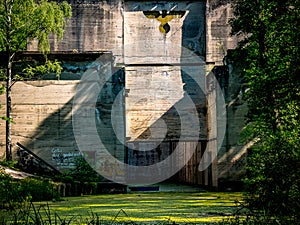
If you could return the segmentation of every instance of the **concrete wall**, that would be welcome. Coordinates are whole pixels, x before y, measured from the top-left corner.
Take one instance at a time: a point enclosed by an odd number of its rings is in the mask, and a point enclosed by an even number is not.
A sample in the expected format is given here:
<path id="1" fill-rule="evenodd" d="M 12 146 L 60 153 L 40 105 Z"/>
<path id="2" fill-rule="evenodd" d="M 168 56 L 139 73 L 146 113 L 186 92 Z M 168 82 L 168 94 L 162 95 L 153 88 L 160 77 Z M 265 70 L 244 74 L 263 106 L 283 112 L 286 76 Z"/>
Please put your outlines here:
<path id="1" fill-rule="evenodd" d="M 119 0 L 103 1 L 79 0 L 80 1 L 69 0 L 72 6 L 73 11 L 73 15 L 72 19 L 68 21 L 64 37 L 60 42 L 53 41 L 51 44 L 52 51 L 90 51 L 111 50 L 116 58 L 116 62 L 123 63 L 123 51 L 125 46 L 136 42 L 147 41 L 149 46 L 152 43 L 146 40 L 155 38 L 152 32 L 150 37 L 148 31 L 155 28 L 146 27 L 148 29 L 138 30 L 134 27 L 129 28 L 126 24 L 126 16 L 132 15 L 150 10 L 155 7 L 154 11 L 158 11 L 164 8 L 168 10 L 176 6 L 173 10 L 183 10 L 189 13 L 185 14 L 186 20 L 180 28 L 176 31 L 172 26 L 177 20 L 171 21 L 171 31 L 177 33 L 182 31 L 183 36 L 182 45 L 187 48 L 206 58 L 206 62 L 221 65 L 227 50 L 235 47 L 237 41 L 236 37 L 230 37 L 230 31 L 229 20 L 232 16 L 231 0 L 184 1 L 161 1 L 157 2 L 149 1 L 123 1 Z M 123 32 L 133 32 L 137 39 L 127 39 Z M 145 17 L 140 16 L 135 18 L 130 22 L 140 23 L 145 20 Z M 27 48 L 30 50 L 37 50 L 37 45 L 34 43 Z M 159 27 L 159 22 L 152 20 L 152 23 L 156 23 Z"/>
<path id="2" fill-rule="evenodd" d="M 124 60 L 126 68 L 126 79 L 125 83 L 126 91 L 126 136 L 128 143 L 128 163 L 135 165 L 150 165 L 161 161 L 173 151 L 177 144 L 181 146 L 182 158 L 185 152 L 194 147 L 195 152 L 199 141 L 205 141 L 207 136 L 206 117 L 206 101 L 203 88 L 205 77 L 205 2 L 171 1 L 173 2 L 129 1 L 125 3 L 124 20 Z M 170 32 L 161 32 L 160 27 L 163 19 L 158 16 L 163 10 L 171 11 L 174 18 L 168 21 Z M 193 182 L 200 183 L 199 179 L 186 179 L 195 168 L 190 168 L 180 174 L 178 181 Z M 196 156 L 191 164 L 195 167 L 199 161 Z M 197 85 L 197 80 L 202 80 L 201 88 Z M 197 120 L 198 124 L 191 121 L 193 115 Z M 187 141 L 192 141 L 192 144 L 182 144 Z M 167 168 L 161 168 L 161 173 Z M 144 150 L 140 152 L 135 149 Z M 147 176 L 146 173 L 140 176 Z"/>
<path id="3" fill-rule="evenodd" d="M 207 0 L 206 17 L 206 62 L 212 64 L 219 66 L 223 64 L 223 60 L 227 53 L 227 49 L 235 49 L 237 42 L 237 38 L 234 36 L 230 36 L 231 29 L 228 21 L 232 18 L 232 0 Z"/>
<path id="4" fill-rule="evenodd" d="M 161 134 L 158 131 L 157 136 L 151 136 L 151 129 L 163 128 L 162 120 L 167 121 L 170 126 L 167 132 L 167 140 L 178 140 L 178 132 L 179 127 L 174 108 L 181 102 L 185 94 L 191 97 L 199 116 L 200 129 L 199 134 L 199 140 L 204 141 L 217 124 L 207 119 L 207 110 L 214 114 L 213 104 L 215 96 L 211 95 L 208 106 L 206 97 L 201 90 L 205 86 L 199 87 L 193 78 L 197 77 L 205 83 L 206 76 L 217 66 L 223 66 L 225 57 L 228 50 L 236 46 L 237 39 L 230 36 L 229 20 L 232 16 L 231 0 L 185 1 L 128 1 L 114 0 L 108 1 L 70 0 L 73 11 L 73 17 L 68 21 L 64 37 L 60 42 L 51 41 L 51 51 L 67 51 L 75 53 L 82 53 L 92 51 L 111 51 L 113 56 L 112 65 L 125 67 L 126 111 L 126 130 L 124 134 L 129 142 L 145 140 L 150 137 L 157 140 Z M 77 81 L 36 81 L 31 83 L 17 83 L 14 90 L 14 113 L 17 117 L 13 128 L 14 142 L 19 141 L 25 142 L 38 153 L 45 150 L 50 153 L 46 158 L 53 161 L 50 145 L 54 147 L 53 152 L 67 153 L 78 150 L 76 145 L 70 134 L 72 129 L 68 123 L 72 97 Z M 228 107 L 227 133 L 218 159 L 210 173 L 206 172 L 200 180 L 203 184 L 216 186 L 219 179 L 238 179 L 241 174 L 245 150 L 238 142 L 238 136 L 243 124 L 243 119 L 247 109 L 245 105 L 237 103 L 238 94 L 241 88 L 240 84 L 239 71 L 232 69 L 232 64 L 228 63 L 228 82 L 223 89 Z M 145 15 L 145 12 L 161 12 L 162 10 L 184 12 L 184 14 L 178 13 L 168 20 L 169 32 L 165 33 L 161 32 L 160 27 L 164 20 Z M 68 79 L 80 79 L 82 71 L 78 71 L 69 64 L 63 74 Z M 116 157 L 123 158 L 122 147 L 115 143 L 117 147 L 113 150 Z M 196 55 L 201 65 L 190 65 Z M 36 51 L 36 42 L 28 46 L 29 51 Z M 4 125 L 1 124 L 1 140 L 4 140 Z M 57 140 L 62 138 L 63 140 L 59 150 Z M 99 109 L 105 110 L 107 106 L 99 104 Z M 112 127 L 107 127 L 108 133 L 112 132 Z M 185 53 L 195 54 L 192 58 Z M 107 97 L 103 96 L 101 102 Z M 104 113 L 104 117 L 109 116 Z"/>
<path id="5" fill-rule="evenodd" d="M 78 92 L 77 88 L 81 81 L 80 78 L 87 73 L 93 73 L 93 76 L 98 76 L 105 84 L 95 104 L 98 113 L 95 113 L 95 120 L 101 120 L 103 124 L 108 124 L 108 127 L 98 126 L 98 132 L 106 146 L 114 146 L 111 154 L 124 161 L 124 148 L 120 149 L 120 147 L 116 142 L 110 116 L 113 104 L 120 112 L 117 118 L 119 123 L 123 123 L 123 101 L 118 104 L 114 102 L 115 96 L 124 88 L 124 73 L 122 69 L 112 67 L 112 56 L 110 53 L 76 54 L 51 55 L 50 57 L 55 57 L 62 61 L 63 71 L 61 75 L 61 80 L 53 80 L 55 76 L 51 74 L 44 76 L 44 80 L 21 82 L 16 82 L 13 87 L 12 92 L 12 115 L 14 123 L 12 125 L 12 138 L 14 146 L 18 142 L 26 147 L 47 162 L 60 170 L 73 168 L 75 159 L 79 157 L 84 153 L 89 154 L 97 154 L 98 146 L 89 145 L 89 149 L 79 149 L 74 136 L 74 130 L 72 118 L 72 113 L 74 96 Z M 5 132 L 1 132 L 1 138 L 2 150 L 4 153 L 4 149 Z M 1 120 L 1 129 L 5 128 L 4 121 Z M 4 96 L 1 96 L 1 103 L 5 102 Z M 13 150 L 18 150 L 15 146 Z"/>
<path id="6" fill-rule="evenodd" d="M 72 103 L 72 99 L 75 92 L 78 81 L 32 81 L 30 82 L 17 82 L 12 89 L 12 115 L 14 123 L 12 125 L 12 138 L 14 146 L 18 142 L 19 142 L 35 152 L 38 155 L 45 160 L 59 168 L 67 168 L 75 161 L 61 158 L 64 154 L 70 153 L 79 152 L 74 139 L 73 134 L 71 117 Z M 3 146 L 5 138 L 1 139 Z M 3 122 L 0 127 L 5 127 Z M 17 150 L 15 146 L 13 150 Z"/>
<path id="7" fill-rule="evenodd" d="M 113 52 L 114 57 L 116 57 L 116 62 L 122 62 L 123 58 L 123 6 L 123 2 L 119 0 L 102 1 L 82 0 L 68 0 L 72 7 L 72 17 L 67 23 L 63 39 L 58 42 L 52 39 L 51 46 L 51 51 L 72 51 L 76 52 L 99 51 L 108 50 Z M 37 50 L 37 43 L 28 46 L 28 51 L 33 51 Z"/>
<path id="8" fill-rule="evenodd" d="M 243 176 L 244 176 L 247 159 L 247 150 L 252 144 L 251 142 L 246 144 L 242 143 L 240 134 L 242 130 L 246 123 L 247 105 L 243 98 L 243 94 L 245 90 L 245 85 L 241 76 L 240 77 L 241 72 L 239 68 L 235 67 L 229 52 L 228 56 L 225 59 L 227 66 L 227 85 L 226 92 L 225 96 L 227 105 L 227 122 L 226 133 L 221 150 L 220 149 L 218 160 L 218 168 L 219 186 L 223 188 L 224 190 L 229 189 L 233 190 L 234 189 L 238 190 L 241 184 L 240 181 Z"/>

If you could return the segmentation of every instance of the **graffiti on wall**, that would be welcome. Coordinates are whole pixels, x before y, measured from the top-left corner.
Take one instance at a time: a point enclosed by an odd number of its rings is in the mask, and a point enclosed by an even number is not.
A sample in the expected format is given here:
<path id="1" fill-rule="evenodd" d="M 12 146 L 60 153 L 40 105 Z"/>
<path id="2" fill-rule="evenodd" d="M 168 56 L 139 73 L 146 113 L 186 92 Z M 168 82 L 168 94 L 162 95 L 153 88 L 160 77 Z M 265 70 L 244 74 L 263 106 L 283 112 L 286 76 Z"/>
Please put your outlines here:
<path id="1" fill-rule="evenodd" d="M 71 169 L 75 168 L 75 160 L 82 157 L 82 153 L 78 151 L 69 152 L 65 152 L 62 150 L 58 148 L 52 148 L 51 150 L 52 158 L 52 162 L 53 160 L 56 164 L 58 169 Z"/>

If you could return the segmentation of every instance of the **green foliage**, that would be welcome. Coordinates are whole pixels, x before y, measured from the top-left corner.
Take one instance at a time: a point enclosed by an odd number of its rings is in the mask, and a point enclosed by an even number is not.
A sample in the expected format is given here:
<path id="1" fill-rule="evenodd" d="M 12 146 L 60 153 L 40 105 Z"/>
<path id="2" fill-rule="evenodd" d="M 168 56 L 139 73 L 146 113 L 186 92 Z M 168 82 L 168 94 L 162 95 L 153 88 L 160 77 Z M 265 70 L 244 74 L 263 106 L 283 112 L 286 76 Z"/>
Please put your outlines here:
<path id="1" fill-rule="evenodd" d="M 16 169 L 15 166 L 17 165 L 18 161 L 0 161 L 0 165 L 13 169 L 17 170 Z"/>
<path id="2" fill-rule="evenodd" d="M 233 213 L 235 200 L 241 198 L 241 193 L 202 192 L 154 192 L 152 193 L 138 193 L 93 195 L 80 197 L 70 197 L 65 201 L 37 202 L 31 206 L 31 210 L 27 210 L 26 205 L 22 207 L 22 211 L 30 211 L 30 222 L 37 217 L 40 218 L 40 224 L 63 224 L 62 221 L 66 222 L 65 224 L 127 224 L 134 224 L 138 225 L 147 224 L 159 224 L 163 225 L 170 224 L 189 224 L 193 225 L 200 224 L 215 224 Z M 21 217 L 17 217 L 19 222 L 24 221 Z M 6 214 L 2 214 L 7 218 L 8 223 L 9 216 Z M 17 209 L 15 214 L 20 215 Z M 36 211 L 40 215 L 34 215 Z M 30 224 L 37 224 L 35 221 Z"/>
<path id="3" fill-rule="evenodd" d="M 56 77 L 59 78 L 62 70 L 61 63 L 57 61 L 51 62 L 53 61 L 46 60 L 45 64 L 41 65 L 35 67 L 29 66 L 23 70 L 24 74 L 26 78 L 34 78 L 39 76 L 40 75 L 52 73 L 56 73 Z M 24 77 L 20 77 L 19 80 L 22 80 L 23 78 Z"/>
<path id="4" fill-rule="evenodd" d="M 12 178 L 12 177 L 7 174 L 2 170 L 0 170 L 0 206 L 1 208 L 6 207 L 12 208 L 16 202 L 20 202 L 23 200 L 19 194 L 18 196 L 18 192 L 19 186 Z"/>
<path id="5" fill-rule="evenodd" d="M 54 199 L 59 199 L 59 193 L 57 193 L 56 189 L 55 191 L 54 184 L 47 180 L 39 180 L 35 178 L 27 178 L 18 182 L 20 182 L 19 194 L 25 199 L 30 198 L 32 202 L 33 201 L 48 201 Z"/>
<path id="6" fill-rule="evenodd" d="M 50 50 L 49 37 L 52 33 L 57 39 L 61 39 L 63 35 L 66 23 L 66 19 L 71 17 L 71 7 L 66 1 L 59 4 L 55 2 L 49 2 L 46 0 L 41 0 L 37 1 L 33 0 L 0 0 L 0 52 L 10 52 L 11 58 L 5 59 L 8 61 L 13 61 L 14 53 L 26 51 L 28 45 L 34 40 L 38 40 L 38 44 L 39 50 L 43 53 L 49 53 Z M 47 59 L 45 65 L 41 65 L 34 68 L 30 67 L 25 69 L 22 74 L 14 74 L 12 78 L 15 80 L 23 80 L 24 78 L 30 78 L 34 77 L 36 73 L 39 74 L 54 72 L 59 75 L 62 69 L 58 61 L 52 62 Z"/>
<path id="7" fill-rule="evenodd" d="M 5 93 L 5 86 L 4 86 L 0 84 L 0 95 L 4 93 Z"/>
<path id="8" fill-rule="evenodd" d="M 245 181 L 249 191 L 248 195 L 246 199 L 250 206 L 256 208 L 258 207 L 262 209 L 268 214 L 283 217 L 288 216 L 292 217 L 299 216 L 300 208 L 300 181 L 299 177 L 300 159 L 298 149 L 300 145 L 299 135 L 294 137 L 291 131 L 278 131 L 265 137 L 260 141 L 251 150 L 248 165 L 248 175 Z"/>
<path id="9" fill-rule="evenodd" d="M 31 202 L 23 202 L 25 203 L 21 204 L 19 208 L 13 211 L 11 211 L 12 217 L 10 218 L 0 217 L 0 223 L 3 225 L 30 225 L 34 224 L 41 225 L 49 225 L 53 224 L 57 225 L 76 224 L 82 224 L 88 220 L 83 221 L 75 217 L 76 216 L 64 217 L 62 218 L 56 214 L 57 213 L 51 211 L 48 204 L 39 206 L 37 207 Z M 98 223 L 94 223 L 94 218 L 96 217 L 92 216 L 94 217 L 88 218 L 92 220 L 87 224 L 100 224 L 99 218 L 96 216 L 97 220 L 98 218 Z"/>
<path id="10" fill-rule="evenodd" d="M 244 37 L 235 53 L 243 60 L 236 59 L 243 70 L 243 74 L 248 85 L 245 95 L 249 108 L 248 119 L 249 123 L 244 132 L 244 136 L 249 140 L 257 140 L 249 154 L 248 173 L 245 181 L 248 194 L 245 199 L 252 211 L 261 210 L 270 218 L 276 217 L 281 224 L 295 220 L 300 220 L 300 189 L 300 140 L 300 81 L 299 77 L 300 71 L 300 20 L 299 16 L 300 10 L 300 0 L 282 0 L 258 1 L 236 0 L 234 7 L 235 18 L 231 19 L 232 33 Z"/>
<path id="11" fill-rule="evenodd" d="M 26 50 L 27 44 L 36 39 L 39 41 L 39 49 L 43 52 L 49 52 L 50 48 L 48 38 L 51 33 L 55 34 L 59 38 L 63 37 L 64 28 L 66 23 L 65 18 L 71 18 L 71 10 L 70 6 L 66 1 L 59 4 L 55 2 L 49 2 L 46 0 L 0 0 L 0 51 L 7 51 L 8 43 L 10 46 L 10 51 L 15 52 Z"/>
<path id="12" fill-rule="evenodd" d="M 61 67 L 57 62 L 51 63 L 47 60 L 45 65 L 26 69 L 24 74 L 13 74 L 12 69 L 16 53 L 26 51 L 28 44 L 32 43 L 32 41 L 37 40 L 39 50 L 45 55 L 50 52 L 49 34 L 51 34 L 58 40 L 62 38 L 66 23 L 66 19 L 71 17 L 71 6 L 65 1 L 58 4 L 57 2 L 45 0 L 0 0 L 0 52 L 3 56 L 6 84 L 6 103 L 7 105 L 6 116 L 1 118 L 7 120 L 6 125 L 6 160 L 12 160 L 12 149 L 11 126 L 10 122 L 12 121 L 11 108 L 11 88 L 15 81 L 20 80 L 27 76 L 33 77 L 34 73 L 49 72 L 55 71 L 57 75 L 61 72 Z"/>
<path id="13" fill-rule="evenodd" d="M 67 175 L 67 176 L 72 177 L 73 182 L 74 181 L 85 182 L 94 182 L 101 181 L 103 178 L 88 164 L 84 158 L 77 158 L 75 162 L 75 168 L 70 171 Z"/>
<path id="14" fill-rule="evenodd" d="M 53 183 L 49 181 L 45 180 L 40 180 L 36 178 L 27 178 L 22 180 L 18 180 L 14 179 L 3 171 L 1 169 L 0 174 L 0 208 L 14 208 L 19 206 L 22 202 L 27 201 L 39 201 L 46 200 L 59 199 L 59 194 L 55 188 Z"/>

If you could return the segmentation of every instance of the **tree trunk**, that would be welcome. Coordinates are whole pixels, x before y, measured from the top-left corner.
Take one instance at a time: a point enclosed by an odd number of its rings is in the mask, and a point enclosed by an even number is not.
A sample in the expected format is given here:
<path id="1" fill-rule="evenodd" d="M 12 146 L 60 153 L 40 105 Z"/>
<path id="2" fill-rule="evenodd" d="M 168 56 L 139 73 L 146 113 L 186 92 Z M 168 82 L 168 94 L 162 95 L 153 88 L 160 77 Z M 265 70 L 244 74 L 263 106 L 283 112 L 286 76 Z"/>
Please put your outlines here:
<path id="1" fill-rule="evenodd" d="M 7 16 L 7 23 L 6 36 L 7 40 L 6 49 L 7 56 L 6 61 L 7 59 L 6 70 L 6 77 L 7 75 L 6 82 L 6 120 L 6 159 L 7 161 L 12 160 L 12 149 L 11 128 L 11 96 L 12 76 L 12 69 L 13 55 L 11 52 L 11 29 L 12 23 L 11 19 L 12 9 L 12 5 L 13 1 L 9 3 L 8 1 L 5 1 L 5 5 Z"/>
<path id="2" fill-rule="evenodd" d="M 7 116 L 6 125 L 6 159 L 7 161 L 12 160 L 12 149 L 11 130 L 11 92 L 12 74 L 12 66 L 11 57 L 9 53 L 8 52 L 7 72 L 6 91 L 6 118 Z"/>

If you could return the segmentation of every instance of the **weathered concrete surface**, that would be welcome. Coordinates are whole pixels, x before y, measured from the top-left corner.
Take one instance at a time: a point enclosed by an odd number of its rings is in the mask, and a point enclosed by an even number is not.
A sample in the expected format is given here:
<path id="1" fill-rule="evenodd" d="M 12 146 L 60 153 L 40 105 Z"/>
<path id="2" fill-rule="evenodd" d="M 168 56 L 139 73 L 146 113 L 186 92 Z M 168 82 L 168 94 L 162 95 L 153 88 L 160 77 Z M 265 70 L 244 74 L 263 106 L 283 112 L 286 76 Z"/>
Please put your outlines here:
<path id="1" fill-rule="evenodd" d="M 14 122 L 12 125 L 12 139 L 14 144 L 19 142 L 31 149 L 38 155 L 59 168 L 69 167 L 69 160 L 61 159 L 58 157 L 64 154 L 78 151 L 73 135 L 71 123 L 71 116 L 72 100 L 78 81 L 33 81 L 31 82 L 18 82 L 13 86 L 12 95 L 12 100 L 13 104 L 12 109 L 12 115 Z"/>
<path id="2" fill-rule="evenodd" d="M 128 164 L 142 166 L 153 165 L 162 161 L 168 157 L 176 147 L 180 147 L 182 155 L 178 155 L 178 160 L 183 160 L 188 156 L 184 154 L 193 148 L 196 152 L 197 143 L 206 139 L 206 102 L 204 93 L 205 73 L 204 53 L 205 39 L 204 31 L 205 25 L 205 4 L 198 2 L 177 1 L 156 3 L 151 1 L 147 2 L 130 1 L 125 3 L 124 22 L 124 60 L 126 68 L 126 80 L 125 84 L 126 92 L 126 137 L 128 141 Z M 168 22 L 170 28 L 169 32 L 163 33 L 159 28 L 161 21 L 150 16 L 161 13 L 164 9 L 172 11 L 172 15 L 179 15 Z M 194 174 L 198 158 L 194 157 L 190 165 L 178 177 L 181 181 L 201 183 L 197 176 L 193 180 L 189 177 Z M 156 172 L 161 175 L 171 169 L 172 164 L 169 168 L 161 168 Z M 152 174 L 138 174 L 144 179 Z M 197 83 L 198 79 L 203 81 L 200 88 Z M 192 123 L 192 118 L 196 118 L 198 123 Z M 181 12 L 185 12 L 183 17 Z M 178 165 L 174 162 L 173 166 Z"/>
<path id="3" fill-rule="evenodd" d="M 179 101 L 183 98 L 183 83 L 181 77 L 180 67 L 163 66 L 161 67 L 145 67 L 142 66 L 138 67 L 126 67 L 126 89 L 127 93 L 126 98 L 126 106 L 127 130 L 126 135 L 129 141 L 137 140 L 139 137 L 167 112 Z M 161 127 L 157 126 L 154 132 L 151 132 L 151 139 L 158 139 L 166 135 L 158 132 L 165 131 L 166 127 Z M 174 131 L 178 122 L 175 120 L 173 126 L 169 127 L 169 129 Z"/>
<path id="4" fill-rule="evenodd" d="M 230 37 L 230 31 L 229 20 L 232 16 L 231 0 L 186 1 L 174 1 L 170 2 L 164 1 L 157 2 L 149 1 L 123 1 L 119 0 L 105 1 L 93 1 L 89 0 L 79 1 L 70 0 L 73 11 L 73 15 L 72 19 L 68 21 L 63 39 L 59 42 L 53 41 L 51 44 L 51 51 L 77 51 L 82 52 L 86 51 L 109 50 L 113 52 L 117 63 L 123 63 L 123 50 L 134 54 L 134 48 L 132 44 L 144 45 L 145 47 L 153 45 L 152 40 L 157 39 L 163 40 L 158 33 L 151 32 L 152 28 L 157 30 L 160 22 L 155 19 L 150 19 L 152 25 L 146 21 L 146 17 L 142 16 L 142 11 L 169 9 L 186 11 L 184 22 L 179 29 L 174 29 L 181 24 L 176 24 L 181 20 L 175 19 L 170 22 L 171 30 L 166 36 L 178 36 L 183 35 L 182 42 L 182 46 L 187 48 L 206 58 L 206 62 L 213 63 L 220 66 L 227 50 L 235 47 L 237 41 L 236 37 Z M 37 50 L 37 43 L 32 43 L 27 50 Z M 144 26 L 145 29 L 138 29 L 137 26 L 128 26 L 129 20 L 132 25 L 136 24 Z M 135 35 L 134 39 L 129 39 L 130 35 L 126 37 L 126 33 L 130 33 Z M 126 45 L 129 45 L 126 49 Z"/>
<path id="5" fill-rule="evenodd" d="M 68 61 L 63 61 L 62 65 L 64 69 L 61 78 L 66 78 L 67 80 L 45 80 L 22 82 L 16 82 L 13 87 L 12 92 L 12 115 L 14 122 L 12 125 L 12 139 L 14 144 L 19 142 L 49 163 L 59 169 L 69 169 L 74 167 L 74 159 L 82 155 L 75 140 L 72 119 L 73 98 L 77 91 L 77 86 L 81 81 L 76 79 L 81 77 L 90 71 L 94 71 L 106 84 L 95 103 L 96 108 L 99 114 L 95 113 L 95 118 L 91 120 L 102 120 L 103 124 L 107 123 L 110 127 L 99 127 L 98 133 L 101 137 L 107 146 L 112 146 L 115 151 L 111 154 L 118 158 L 124 159 L 124 148 L 116 144 L 116 138 L 112 135 L 114 131 L 111 126 L 111 112 L 113 102 L 116 109 L 120 111 L 119 123 L 123 122 L 123 102 L 114 103 L 114 98 L 123 87 L 124 83 L 122 76 L 122 72 L 116 68 L 112 69 L 112 58 L 104 54 L 102 58 L 95 61 L 84 61 L 89 58 L 85 53 L 80 57 L 76 54 L 76 62 L 72 61 L 72 55 L 69 54 Z M 91 142 L 89 149 L 80 149 L 81 151 L 96 155 L 98 147 Z M 1 139 L 4 148 L 5 133 L 3 131 Z M 108 63 L 109 65 L 109 71 L 101 69 Z M 1 129 L 5 128 L 4 121 L 1 120 Z M 1 103 L 5 103 L 4 96 L 1 96 Z M 53 79 L 52 75 L 48 75 L 49 79 Z M 72 75 L 74 80 L 69 80 Z M 82 127 L 83 131 L 87 127 Z M 107 118 L 104 112 L 108 114 Z M 101 55 L 97 53 L 95 55 Z"/>
<path id="6" fill-rule="evenodd" d="M 188 74 L 191 73 L 204 78 L 216 66 L 222 66 L 224 57 L 229 49 L 234 48 L 237 41 L 236 37 L 230 37 L 230 31 L 229 20 L 232 16 L 231 0 L 185 1 L 130 1 L 114 0 L 110 1 L 70 0 L 73 10 L 73 17 L 68 22 L 64 37 L 61 42 L 51 41 L 51 51 L 57 51 L 84 52 L 102 50 L 111 51 L 114 57 L 114 64 L 125 66 L 126 80 L 126 105 L 127 131 L 123 134 L 131 140 L 145 140 L 150 137 L 156 139 L 163 134 L 150 132 L 152 128 L 163 128 L 162 118 L 172 125 L 167 134 L 167 140 L 176 140 L 178 136 L 178 122 L 174 108 L 186 93 L 191 97 L 197 110 L 200 126 L 199 140 L 204 141 L 210 135 L 214 137 L 217 125 L 213 117 L 207 118 L 207 111 L 213 114 L 216 108 L 213 103 L 216 96 L 211 95 L 209 100 L 201 91 L 202 87 L 198 87 Z M 39 81 L 42 86 L 46 84 L 50 87 L 37 87 L 35 83 L 17 83 L 14 88 L 16 103 L 13 109 L 17 117 L 13 129 L 14 140 L 25 142 L 38 152 L 52 152 L 49 146 L 53 146 L 54 158 L 47 156 L 50 161 L 70 152 L 77 152 L 76 144 L 70 135 L 71 128 L 69 122 L 72 96 L 77 81 Z M 237 71 L 229 70 L 229 82 L 223 88 L 228 106 L 227 134 L 218 159 L 218 164 L 214 163 L 210 169 L 198 175 L 197 182 L 203 184 L 216 186 L 218 179 L 238 179 L 241 174 L 243 162 L 246 150 L 238 144 L 238 135 L 243 125 L 243 119 L 247 109 L 237 98 L 241 88 Z M 147 18 L 143 12 L 156 11 L 161 12 L 162 10 L 173 11 L 185 11 L 184 16 L 174 18 L 168 22 L 170 29 L 168 33 L 162 33 L 159 28 L 161 22 L 154 18 Z M 103 91 L 102 103 L 97 106 L 104 118 L 108 120 L 111 104 L 115 96 L 107 96 Z M 195 54 L 204 62 L 200 69 L 189 65 L 183 66 L 190 58 L 183 60 L 183 49 Z M 76 69 L 82 66 L 77 63 L 77 68 L 67 64 L 62 76 L 69 80 L 81 78 L 82 71 Z M 121 159 L 125 157 L 122 144 L 115 142 L 109 142 L 109 134 L 107 139 L 103 139 L 112 150 L 112 154 Z M 114 130 L 112 124 L 98 132 L 111 134 Z M 5 140 L 4 135 L 5 124 L 1 122 L 1 140 Z M 36 50 L 36 42 L 27 47 L 31 51 Z M 188 169 L 182 176 L 190 180 L 186 174 L 195 174 Z M 196 162 L 202 153 L 203 147 L 196 158 Z M 2 104 L 4 95 L 0 97 Z M 61 144 L 57 144 L 59 140 L 63 140 Z M 91 149 L 91 155 L 96 154 Z M 54 79 L 46 76 L 45 79 Z"/>
<path id="7" fill-rule="evenodd" d="M 197 84 L 192 85 L 193 81 L 186 81 L 188 76 L 194 76 L 188 73 L 196 73 L 187 67 L 185 79 L 180 67 L 186 63 L 193 63 L 192 60 L 186 59 L 183 63 L 183 59 L 187 54 L 199 53 L 193 57 L 199 57 L 200 52 L 203 52 L 203 46 L 205 46 L 205 40 L 203 35 L 205 18 L 204 7 L 204 2 L 197 2 L 190 3 L 186 1 L 173 1 L 172 3 L 162 2 L 158 4 L 150 1 L 146 2 L 131 1 L 125 2 L 124 23 L 124 60 L 126 67 L 126 89 L 127 93 L 126 102 L 127 134 L 128 140 L 133 141 L 149 128 L 165 114 L 178 102 L 184 98 L 184 92 L 192 92 L 196 88 Z M 174 9 L 173 14 L 181 11 L 185 11 L 184 16 L 172 19 L 169 23 L 171 31 L 165 34 L 159 31 L 160 22 L 155 18 L 147 18 L 143 12 L 153 13 Z M 200 108 L 205 106 L 205 99 L 194 93 L 194 100 L 198 99 L 196 105 Z M 175 133 L 178 128 L 173 125 L 170 129 Z M 201 72 L 195 76 L 206 76 Z M 202 137 L 206 133 L 203 128 Z M 189 88 L 182 87 L 189 84 Z M 200 71 L 205 68 L 197 68 Z M 202 61 L 202 57 L 197 61 Z M 174 121 L 175 124 L 179 122 Z"/>
<path id="8" fill-rule="evenodd" d="M 223 145 L 220 151 L 218 159 L 218 172 L 219 182 L 220 186 L 224 189 L 228 188 L 229 189 L 240 188 L 238 183 L 244 175 L 247 157 L 247 149 L 253 144 L 252 142 L 245 144 L 241 142 L 241 133 L 246 123 L 245 119 L 248 111 L 246 102 L 244 102 L 243 97 L 244 90 L 246 86 L 243 82 L 241 75 L 240 77 L 241 72 L 239 68 L 235 66 L 229 53 L 225 60 L 228 70 L 228 81 L 227 94 L 225 95 L 227 106 L 227 130 Z"/>
<path id="9" fill-rule="evenodd" d="M 51 51 L 72 51 L 76 52 L 99 51 L 108 50 L 113 51 L 113 53 L 116 58 L 116 62 L 122 62 L 123 56 L 123 1 L 117 0 L 106 1 L 78 0 L 68 0 L 72 7 L 72 17 L 68 22 L 65 29 L 64 37 L 60 42 L 56 42 L 54 38 L 51 44 Z M 28 48 L 29 51 L 33 51 L 37 50 L 37 43 L 32 43 Z"/>
<path id="10" fill-rule="evenodd" d="M 227 49 L 233 49 L 236 47 L 237 39 L 235 36 L 230 36 L 231 29 L 228 21 L 232 18 L 232 9 L 231 0 L 208 0 L 207 4 L 206 19 L 206 47 L 207 45 L 206 54 L 206 63 L 212 63 L 216 65 L 223 65 L 223 60 L 227 53 Z"/>
<path id="11" fill-rule="evenodd" d="M 163 53 L 159 46 L 152 44 L 153 39 L 164 41 L 159 32 L 151 32 L 152 29 L 158 30 L 160 22 L 155 19 L 148 19 L 144 16 L 142 11 L 148 11 L 152 10 L 157 11 L 163 10 L 186 11 L 184 18 L 179 19 L 174 19 L 169 22 L 171 28 L 167 36 L 172 38 L 180 37 L 179 44 L 205 58 L 206 40 L 205 24 L 206 18 L 205 13 L 206 1 L 174 1 L 170 2 L 166 1 L 155 2 L 151 1 L 124 1 L 120 0 L 104 1 L 79 0 L 81 1 L 68 0 L 72 6 L 73 17 L 68 21 L 63 39 L 58 42 L 53 39 L 51 40 L 51 51 L 70 51 L 79 52 L 108 50 L 113 52 L 116 63 L 123 63 L 124 51 L 130 54 L 134 53 L 135 47 L 141 45 L 149 51 L 152 45 L 155 52 Z M 37 51 L 37 43 L 34 42 L 28 46 L 28 51 Z M 177 48 L 170 49 L 175 55 L 180 53 Z M 136 28 L 134 24 L 139 25 L 147 29 Z M 133 38 L 126 34 L 132 33 L 136 36 Z M 133 25 L 128 27 L 128 22 Z"/>
<path id="12" fill-rule="evenodd" d="M 125 23 L 124 44 L 124 58 L 125 64 L 156 64 L 160 63 L 165 64 L 172 64 L 179 63 L 180 60 L 182 37 L 181 27 L 185 18 L 174 19 L 169 22 L 171 29 L 169 33 L 165 34 L 161 33 L 158 28 L 161 23 L 155 19 L 150 19 L 145 16 L 140 10 L 139 12 L 124 12 L 125 16 L 124 19 Z"/>

